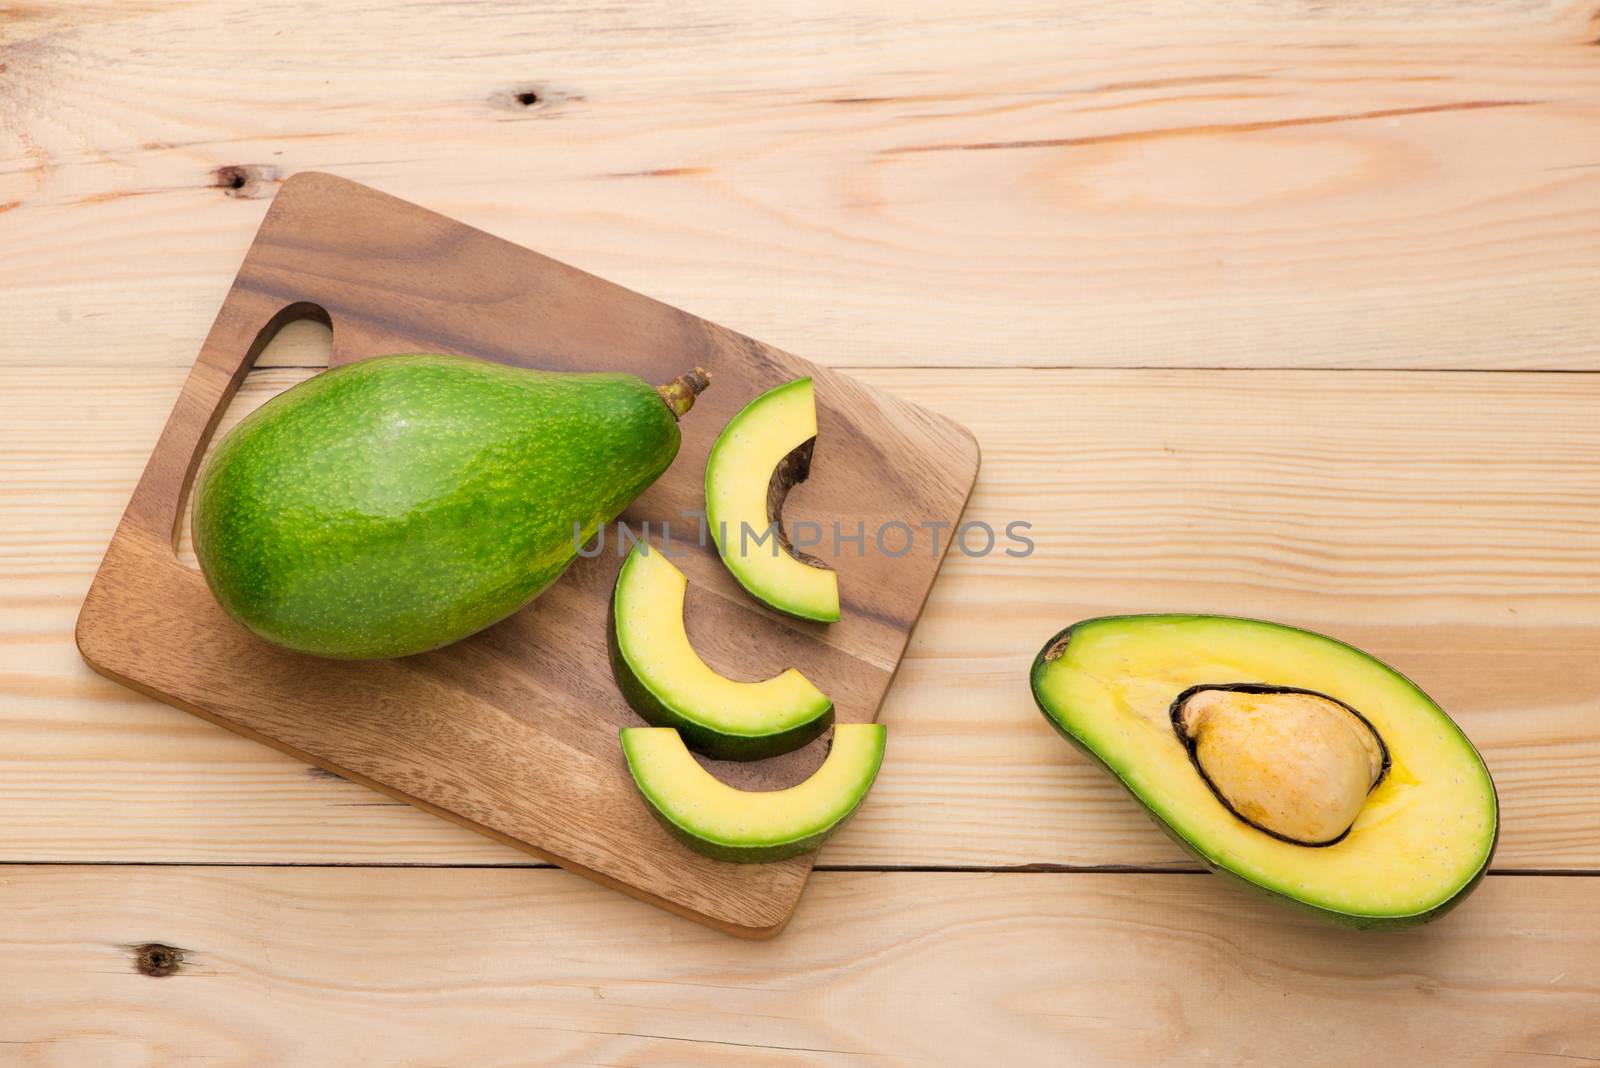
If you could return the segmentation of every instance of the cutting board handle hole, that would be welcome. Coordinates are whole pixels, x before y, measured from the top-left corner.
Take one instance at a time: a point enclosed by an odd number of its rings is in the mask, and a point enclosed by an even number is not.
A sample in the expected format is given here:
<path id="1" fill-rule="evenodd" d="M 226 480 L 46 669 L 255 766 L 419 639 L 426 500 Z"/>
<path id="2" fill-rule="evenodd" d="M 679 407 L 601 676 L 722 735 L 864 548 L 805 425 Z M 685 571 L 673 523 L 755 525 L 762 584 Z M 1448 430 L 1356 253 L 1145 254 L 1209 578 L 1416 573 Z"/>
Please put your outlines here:
<path id="1" fill-rule="evenodd" d="M 262 329 L 251 346 L 250 368 L 203 444 L 201 462 L 194 466 L 189 485 L 185 487 L 173 541 L 180 563 L 192 570 L 199 570 L 191 539 L 192 483 L 219 441 L 238 423 L 272 397 L 328 368 L 333 348 L 333 327 L 327 311 L 315 304 L 304 302 L 286 307 Z"/>
<path id="2" fill-rule="evenodd" d="M 251 374 L 276 369 L 305 369 L 313 372 L 323 370 L 329 366 L 333 348 L 333 327 L 328 313 L 319 306 L 308 302 L 302 302 L 288 307 L 261 331 L 252 347 Z"/>

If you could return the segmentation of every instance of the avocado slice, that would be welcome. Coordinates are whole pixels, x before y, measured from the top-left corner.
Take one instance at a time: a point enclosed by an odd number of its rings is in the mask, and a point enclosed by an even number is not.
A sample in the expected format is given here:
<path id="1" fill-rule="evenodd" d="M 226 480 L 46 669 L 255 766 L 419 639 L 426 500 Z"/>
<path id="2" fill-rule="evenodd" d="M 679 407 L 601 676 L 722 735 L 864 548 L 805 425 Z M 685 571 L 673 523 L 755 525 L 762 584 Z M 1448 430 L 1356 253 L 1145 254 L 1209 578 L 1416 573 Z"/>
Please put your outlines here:
<path id="1" fill-rule="evenodd" d="M 195 550 L 206 580 L 224 611 L 262 638 L 294 650 L 335 658 L 372 659 L 410 655 L 454 642 L 513 613 L 559 577 L 586 542 L 665 470 L 681 446 L 678 421 L 710 379 L 698 369 L 658 388 L 631 374 L 544 372 L 447 354 L 397 354 L 347 364 L 319 374 L 268 401 L 224 437 L 198 480 L 192 524 Z"/>
<path id="2" fill-rule="evenodd" d="M 722 783 L 695 761 L 677 731 L 670 728 L 621 728 L 622 747 L 631 773 L 649 808 L 668 830 L 698 852 L 715 859 L 740 863 L 775 862 L 815 850 L 842 827 L 867 794 L 882 762 L 887 731 L 881 724 L 840 724 L 835 727 L 832 746 L 821 767 L 805 781 L 790 788 L 773 791 L 743 791 Z"/>
<path id="3" fill-rule="evenodd" d="M 1363 929 L 1408 927 L 1431 920 L 1461 901 L 1485 874 L 1498 837 L 1498 808 L 1495 788 L 1480 755 L 1451 719 L 1409 679 L 1350 645 L 1306 631 L 1264 621 L 1204 615 L 1135 615 L 1085 620 L 1052 637 L 1034 661 L 1030 682 L 1039 708 L 1058 731 L 1117 778 L 1169 834 L 1208 867 L 1334 922 Z"/>
<path id="4" fill-rule="evenodd" d="M 612 671 L 622 694 L 639 715 L 654 726 L 677 728 L 690 748 L 720 760 L 754 760 L 786 753 L 816 738 L 834 721 L 832 701 L 793 667 L 760 682 L 739 682 L 717 673 L 700 658 L 691 646 L 683 621 L 687 579 L 662 553 L 643 542 L 636 544 L 622 566 L 612 595 L 608 633 Z"/>
<path id="5" fill-rule="evenodd" d="M 841 615 L 836 573 L 819 559 L 795 549 L 782 523 L 782 509 L 790 488 L 808 477 L 818 429 L 812 379 L 802 377 L 761 394 L 730 420 L 709 452 L 705 480 L 707 521 L 722 560 L 739 583 L 758 600 L 776 610 L 806 620 L 835 623 Z"/>

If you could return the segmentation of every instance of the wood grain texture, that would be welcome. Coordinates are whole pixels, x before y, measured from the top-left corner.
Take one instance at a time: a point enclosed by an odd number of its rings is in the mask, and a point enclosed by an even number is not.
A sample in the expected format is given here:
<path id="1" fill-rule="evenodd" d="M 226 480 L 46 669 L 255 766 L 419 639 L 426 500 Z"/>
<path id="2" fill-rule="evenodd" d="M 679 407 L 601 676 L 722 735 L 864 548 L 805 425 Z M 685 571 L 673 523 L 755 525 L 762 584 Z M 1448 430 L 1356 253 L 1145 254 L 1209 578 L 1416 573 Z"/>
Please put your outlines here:
<path id="1" fill-rule="evenodd" d="M 1113 611 L 1212 610 L 1282 619 L 1352 639 L 1413 676 L 1453 713 L 1486 755 L 1502 793 L 1504 828 L 1496 864 L 1502 869 L 1600 869 L 1600 787 L 1594 776 L 1600 743 L 1600 534 L 1597 530 L 1600 380 L 1590 375 L 1044 370 L 858 371 L 874 384 L 944 412 L 976 430 L 988 460 L 966 517 L 997 526 L 1025 517 L 1039 546 L 1032 558 L 949 558 L 883 710 L 894 747 L 868 805 L 822 855 L 824 865 L 1188 865 L 1182 853 L 1153 828 L 1115 785 L 1062 744 L 1040 719 L 1026 690 L 1025 669 L 1038 644 L 1070 620 Z M 4 571 L 0 777 L 0 858 L 37 861 L 114 860 L 524 864 L 526 858 L 127 693 L 84 670 L 69 642 L 73 612 L 183 374 L 175 369 L 0 369 L 0 391 L 15 407 L 0 431 L 0 566 Z M 278 369 L 253 374 L 230 417 L 311 372 Z"/>
<path id="2" fill-rule="evenodd" d="M 0 827 L 0 1062 L 58 1066 L 386 1062 L 402 1064 L 1450 1064 L 1549 1068 L 1600 1059 L 1596 878 L 1496 876 L 1436 926 L 1372 938 L 1321 928 L 1200 875 L 820 872 L 781 939 L 738 943 L 551 870 L 124 868 L 118 862 L 516 865 L 529 857 L 119 687 L 87 670 L 70 642 L 76 607 L 258 223 L 287 176 L 320 169 L 364 181 L 841 370 L 973 425 L 986 455 L 970 518 L 1034 522 L 1035 557 L 948 561 L 885 705 L 891 756 L 861 816 L 822 853 L 822 866 L 1186 865 L 1120 791 L 1047 731 L 1020 675 L 1036 645 L 1064 621 L 1107 610 L 1209 609 L 1281 618 L 1362 643 L 1423 682 L 1484 748 L 1505 802 L 1499 869 L 1600 871 L 1600 546 L 1594 375 L 1369 372 L 1378 368 L 1598 370 L 1600 23 L 1593 0 L 1200 0 L 744 5 L 651 1 L 596 5 L 43 1 L 0 10 Z M 239 408 L 295 381 L 326 356 L 310 328 L 265 352 Z M 136 947 L 155 942 L 190 951 L 168 978 L 138 974 Z M 1250 372 L 1029 370 L 1109 367 L 1251 367 Z"/>
<path id="3" fill-rule="evenodd" d="M 174 552 L 184 499 L 207 439 L 255 358 L 283 322 L 313 314 L 332 320 L 334 365 L 393 352 L 452 352 L 551 371 L 629 371 L 657 384 L 703 366 L 718 387 L 695 403 L 675 464 L 623 514 L 633 529 L 676 520 L 681 566 L 693 585 L 684 613 L 699 618 L 720 658 L 741 660 L 741 677 L 767 677 L 791 664 L 826 688 L 842 722 L 874 719 L 943 554 L 840 554 L 836 545 L 815 549 L 840 574 L 842 622 L 826 627 L 785 622 L 743 596 L 710 545 L 694 546 L 686 517 L 703 508 L 705 459 L 719 429 L 755 395 L 804 374 L 817 378 L 818 469 L 840 475 L 808 496 L 812 516 L 871 531 L 887 522 L 956 524 L 977 472 L 977 445 L 956 424 L 686 314 L 422 209 L 342 179 L 307 173 L 285 184 L 256 237 L 145 468 L 82 606 L 74 636 L 88 664 L 112 679 L 506 843 L 726 931 L 760 937 L 781 929 L 802 889 L 812 856 L 767 865 L 739 865 L 702 858 L 671 838 L 641 803 L 617 744 L 617 727 L 639 722 L 615 689 L 604 650 L 608 599 L 623 552 L 618 548 L 578 561 L 530 607 L 447 649 L 396 660 L 340 663 L 270 646 L 227 618 L 198 573 L 183 566 Z M 828 748 L 826 736 L 784 757 L 729 768 L 742 787 L 771 790 L 789 785 Z"/>
<path id="4" fill-rule="evenodd" d="M 861 5 L 837 0 L 806 6 L 682 3 L 414 6 L 359 0 L 332 11 L 310 2 L 24 5 L 0 23 L 0 288 L 7 295 L 0 361 L 187 366 L 272 194 L 289 175 L 317 168 L 370 183 L 787 349 L 835 364 L 1600 368 L 1600 324 L 1590 307 L 1600 252 L 1599 27 L 1590 4 L 1553 0 L 1425 0 L 1361 5 L 1160 0 Z"/>
<path id="5" fill-rule="evenodd" d="M 0 956 L 29 978 L 0 986 L 0 1049 L 20 1064 L 217 1064 L 884 1065 L 1386 1063 L 1401 1041 L 1411 1063 L 1526 1068 L 1600 1059 L 1600 937 L 1591 921 L 1600 903 L 1600 880 L 1492 876 L 1468 903 L 1435 926 L 1396 934 L 1354 936 L 1260 904 L 1213 877 L 1172 875 L 820 873 L 783 939 L 755 944 L 718 937 L 555 871 L 37 868 L 10 870 L 0 885 Z M 172 973 L 160 979 L 138 971 L 136 948 L 153 942 L 182 953 Z"/>

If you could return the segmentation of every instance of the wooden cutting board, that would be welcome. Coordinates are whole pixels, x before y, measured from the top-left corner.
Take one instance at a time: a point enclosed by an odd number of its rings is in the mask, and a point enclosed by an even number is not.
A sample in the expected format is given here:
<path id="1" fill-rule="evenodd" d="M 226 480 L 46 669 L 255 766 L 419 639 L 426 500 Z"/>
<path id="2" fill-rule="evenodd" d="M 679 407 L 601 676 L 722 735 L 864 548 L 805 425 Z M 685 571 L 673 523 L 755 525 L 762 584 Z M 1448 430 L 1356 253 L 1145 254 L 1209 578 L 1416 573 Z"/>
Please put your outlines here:
<path id="1" fill-rule="evenodd" d="M 727 675 L 754 680 L 794 665 L 831 695 L 842 722 L 874 719 L 975 480 L 979 452 L 970 434 L 952 422 L 793 356 L 422 208 L 339 178 L 308 172 L 285 182 L 254 240 L 131 499 L 81 610 L 77 645 L 94 669 L 142 692 L 632 895 L 737 935 L 775 934 L 791 914 L 814 860 L 809 856 L 771 865 L 737 865 L 701 858 L 669 836 L 642 805 L 619 750 L 618 727 L 639 722 L 611 681 L 605 646 L 606 602 L 620 562 L 613 537 L 599 556 L 581 560 L 534 604 L 477 636 L 438 651 L 391 662 L 336 662 L 281 650 L 254 637 L 221 612 L 200 574 L 179 563 L 174 547 L 185 498 L 211 434 L 258 353 L 285 322 L 310 316 L 331 322 L 333 365 L 398 351 L 449 352 L 550 370 L 627 370 L 659 384 L 698 364 L 712 371 L 713 383 L 682 423 L 683 447 L 671 468 L 622 518 L 634 528 L 667 520 L 691 586 L 686 612 L 690 636 L 705 659 Z M 792 621 L 763 609 L 740 590 L 710 549 L 695 544 L 707 451 L 725 422 L 760 391 L 803 374 L 816 378 L 820 428 L 811 478 L 792 493 L 786 517 L 814 519 L 830 532 L 817 552 L 839 570 L 844 620 L 830 626 Z M 719 777 L 744 788 L 774 789 L 800 780 L 822 761 L 827 736 L 793 755 L 751 764 L 706 763 Z M 874 532 L 898 519 L 917 533 L 911 551 L 898 555 L 877 551 Z M 830 542 L 835 519 L 843 535 L 866 531 L 866 545 Z M 889 552 L 901 552 L 906 532 L 895 526 L 884 535 Z M 927 523 L 946 525 L 937 552 Z"/>

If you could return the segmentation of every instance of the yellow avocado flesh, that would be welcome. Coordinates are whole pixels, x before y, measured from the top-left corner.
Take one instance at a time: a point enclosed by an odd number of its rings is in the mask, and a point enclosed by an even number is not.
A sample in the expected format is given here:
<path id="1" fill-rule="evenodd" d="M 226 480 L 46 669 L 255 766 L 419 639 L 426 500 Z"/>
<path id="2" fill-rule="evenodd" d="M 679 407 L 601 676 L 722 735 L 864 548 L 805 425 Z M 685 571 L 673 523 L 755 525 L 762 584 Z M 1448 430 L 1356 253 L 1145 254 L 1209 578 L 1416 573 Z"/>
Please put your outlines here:
<path id="1" fill-rule="evenodd" d="M 634 675 L 655 697 L 685 717 L 727 734 L 758 736 L 771 734 L 814 719 L 831 706 L 830 699 L 793 667 L 769 679 L 746 683 L 720 675 L 704 662 L 691 646 L 683 619 L 687 578 L 660 550 L 636 546 L 623 566 L 613 603 L 617 643 Z"/>
<path id="2" fill-rule="evenodd" d="M 1103 762 L 1170 830 L 1211 863 L 1270 891 L 1345 917 L 1389 919 L 1425 914 L 1453 900 L 1484 869 L 1496 839 L 1497 806 L 1493 785 L 1477 752 L 1444 713 L 1404 677 L 1357 650 L 1325 637 L 1268 623 L 1222 617 L 1147 616 L 1094 619 L 1070 629 L 1063 644 L 1048 647 L 1035 671 L 1034 688 L 1042 706 L 1063 732 Z M 1317 691 L 1358 711 L 1387 746 L 1391 768 L 1362 803 L 1347 836 L 1331 845 L 1311 846 L 1281 841 L 1239 819 L 1212 794 L 1172 725 L 1173 700 L 1194 686 L 1256 683 Z"/>
<path id="3" fill-rule="evenodd" d="M 764 603 L 790 614 L 821 621 L 837 621 L 840 617 L 837 578 L 832 569 L 806 564 L 782 548 L 773 536 L 757 543 L 769 531 L 768 493 L 774 471 L 785 457 L 818 434 L 812 380 L 801 379 L 779 386 L 755 399 L 728 423 L 711 450 L 706 469 L 706 508 L 708 524 L 728 569 L 748 592 Z"/>
<path id="4" fill-rule="evenodd" d="M 669 728 L 624 728 L 621 733 L 624 753 L 636 783 L 658 813 L 680 829 L 707 843 L 736 847 L 780 845 L 824 835 L 851 814 L 871 786 L 884 754 L 885 727 L 878 724 L 837 724 L 831 749 L 820 768 L 802 784 L 776 791 L 742 791 L 718 781 L 693 758 L 676 730 Z"/>

